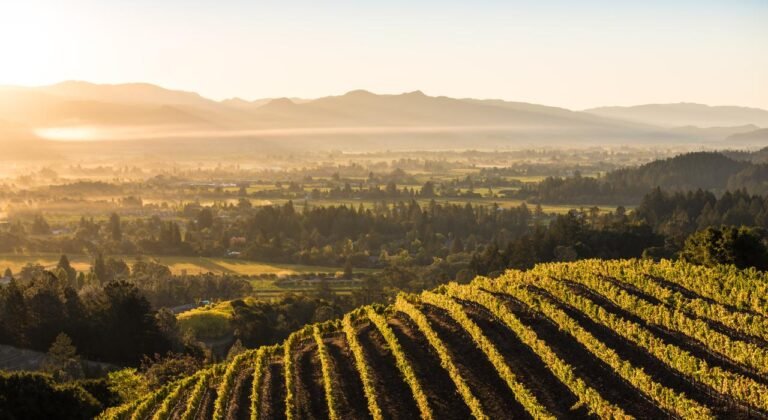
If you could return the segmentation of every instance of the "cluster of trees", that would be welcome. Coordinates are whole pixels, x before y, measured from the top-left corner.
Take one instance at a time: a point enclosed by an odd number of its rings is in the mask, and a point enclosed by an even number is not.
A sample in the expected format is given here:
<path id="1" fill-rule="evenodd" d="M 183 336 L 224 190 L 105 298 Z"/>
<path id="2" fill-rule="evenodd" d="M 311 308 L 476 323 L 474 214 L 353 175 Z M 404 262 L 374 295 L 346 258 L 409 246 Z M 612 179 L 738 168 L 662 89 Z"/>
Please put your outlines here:
<path id="1" fill-rule="evenodd" d="M 658 188 L 645 195 L 633 214 L 637 220 L 648 224 L 661 231 L 668 231 L 671 225 L 678 226 L 687 234 L 707 227 L 725 224 L 730 225 L 742 225 L 768 228 L 768 196 L 750 194 L 744 190 L 727 191 L 719 197 L 711 192 L 700 190 L 684 192 L 668 192 Z"/>
<path id="2" fill-rule="evenodd" d="M 390 201 L 433 198 L 437 197 L 448 198 L 478 198 L 483 196 L 473 189 L 484 187 L 492 194 L 492 187 L 508 187 L 520 185 L 520 183 L 503 180 L 496 180 L 497 182 L 484 181 L 474 182 L 470 176 L 462 180 L 456 180 L 438 183 L 431 181 L 427 181 L 417 186 L 400 186 L 394 181 L 390 181 L 383 184 L 371 180 L 354 182 L 334 183 L 324 189 L 316 188 L 308 189 L 297 183 L 292 182 L 284 189 L 268 189 L 255 192 L 249 195 L 256 198 L 273 199 L 302 199 L 306 198 L 336 200 L 344 199 L 365 200 L 371 201 L 376 200 Z M 241 187 L 239 196 L 246 196 L 245 187 Z"/>
<path id="3" fill-rule="evenodd" d="M 85 276 L 86 280 L 93 279 L 99 284 L 117 281 L 127 282 L 135 286 L 151 304 L 153 308 L 171 307 L 190 303 L 200 299 L 215 300 L 228 300 L 248 295 L 252 289 L 246 278 L 237 275 L 207 273 L 190 275 L 174 275 L 168 266 L 149 260 L 139 258 L 130 267 L 124 260 L 109 257 L 105 259 L 100 253 L 95 259 L 92 272 Z"/>
<path id="4" fill-rule="evenodd" d="M 547 203 L 596 203 L 635 204 L 654 187 L 672 191 L 684 191 L 701 189 L 719 193 L 729 190 L 745 189 L 753 194 L 763 194 L 768 193 L 766 186 L 768 179 L 768 165 L 735 160 L 720 153 L 708 152 L 698 152 L 686 154 L 663 160 L 657 160 L 635 168 L 625 168 L 611 171 L 599 178 L 583 177 L 578 173 L 571 177 L 549 177 L 538 183 L 527 185 L 515 194 L 516 197 Z"/>
<path id="5" fill-rule="evenodd" d="M 538 226 L 532 232 L 506 242 L 493 242 L 480 251 L 473 254 L 469 267 L 474 274 L 489 275 L 497 275 L 507 268 L 528 269 L 540 262 L 567 261 L 588 258 L 602 258 L 609 259 L 639 257 L 645 249 L 662 246 L 664 242 L 664 237 L 656 233 L 648 225 L 633 223 L 626 215 L 622 208 L 616 212 L 590 216 L 587 212 L 574 211 L 558 216 L 547 228 Z"/>
<path id="6" fill-rule="evenodd" d="M 137 288 L 144 298 L 148 300 L 153 308 L 171 307 L 190 303 L 200 299 L 217 300 L 227 300 L 248 295 L 252 289 L 247 279 L 241 276 L 226 274 L 213 274 L 213 273 L 173 275 L 169 267 L 152 260 L 139 257 L 130 265 L 122 259 L 111 257 L 105 257 L 99 253 L 94 258 L 90 271 L 80 273 L 72 267 L 66 254 L 61 256 L 56 267 L 48 270 L 41 265 L 30 263 L 23 267 L 15 276 L 22 284 L 31 284 L 39 279 L 46 278 L 56 279 L 59 284 L 82 294 L 93 288 L 101 288 L 112 282 L 126 282 Z M 15 275 L 7 269 L 4 277 L 12 277 Z"/>
<path id="7" fill-rule="evenodd" d="M 63 383 L 56 382 L 51 376 L 40 373 L 26 372 L 0 372 L 0 412 L 3 418 L 14 419 L 93 419 L 105 408 L 118 402 L 111 398 L 109 391 L 103 382 L 97 381 L 86 381 Z M 96 398 L 94 394 L 104 398 L 100 400 Z"/>
<path id="8" fill-rule="evenodd" d="M 167 312 L 155 312 L 136 286 L 126 282 L 110 282 L 102 286 L 94 285 L 77 290 L 63 282 L 50 272 L 45 272 L 30 280 L 13 280 L 0 290 L 0 343 L 43 351 L 47 351 L 62 332 L 67 335 L 82 356 L 90 359 L 124 365 L 137 364 L 145 354 L 164 353 L 181 345 L 175 327 L 175 318 Z"/>
<path id="9" fill-rule="evenodd" d="M 340 306 L 333 302 L 333 294 L 326 292 L 324 297 L 330 300 L 318 297 L 290 294 L 285 295 L 273 301 L 253 301 L 235 300 L 231 302 L 233 313 L 231 323 L 234 329 L 236 339 L 249 348 L 278 343 L 284 340 L 291 333 L 310 323 L 321 322 L 339 318 L 343 315 L 344 311 Z"/>
<path id="10" fill-rule="evenodd" d="M 657 250 L 668 256 L 682 249 L 687 239 L 694 233 L 711 227 L 728 226 L 742 226 L 764 229 L 768 228 L 768 196 L 752 195 L 743 190 L 727 191 L 719 197 L 712 193 L 700 190 L 685 192 L 666 192 L 657 188 L 645 196 L 632 214 L 637 223 L 648 224 L 656 232 L 665 237 L 664 249 Z"/>
<path id="11" fill-rule="evenodd" d="M 469 253 L 495 236 L 515 236 L 527 232 L 533 220 L 545 218 L 540 209 L 533 212 L 524 205 L 506 209 L 495 205 L 463 205 L 430 203 L 423 205 L 412 199 L 389 204 L 381 202 L 371 208 L 344 206 L 312 207 L 305 205 L 303 211 L 296 211 L 291 202 L 281 206 L 251 207 L 249 203 L 239 206 L 190 207 L 184 210 L 185 220 L 164 221 L 157 216 L 124 220 L 114 213 L 106 222 L 82 218 L 68 233 L 37 239 L 27 234 L 29 227 L 17 222 L 0 235 L 0 252 L 26 251 L 31 252 L 50 252 L 133 255 L 138 254 L 169 255 L 223 256 L 236 250 L 244 257 L 263 261 L 340 266 L 350 259 L 355 267 L 378 267 L 386 265 L 386 256 L 405 250 L 423 264 L 429 264 L 433 257 L 447 255 L 456 237 Z"/>
<path id="12" fill-rule="evenodd" d="M 348 259 L 355 267 L 384 265 L 391 256 L 404 252 L 419 265 L 429 265 L 435 257 L 445 257 L 453 250 L 457 252 L 472 251 L 478 246 L 496 237 L 513 237 L 528 231 L 535 216 L 525 205 L 504 209 L 497 206 L 480 206 L 431 203 L 423 207 L 414 200 L 391 205 L 381 204 L 370 209 L 341 206 L 316 207 L 297 212 L 290 203 L 280 207 L 265 207 L 257 209 L 251 217 L 234 225 L 234 232 L 244 232 L 246 240 L 245 256 L 260 260 L 341 266 Z"/>
<path id="13" fill-rule="evenodd" d="M 531 232 L 506 242 L 494 241 L 473 254 L 469 268 L 476 274 L 495 274 L 506 268 L 527 269 L 540 262 L 566 261 L 584 258 L 602 258 L 606 259 L 640 257 L 657 258 L 677 258 L 703 265 L 733 264 L 741 268 L 754 267 L 760 269 L 768 269 L 768 197 L 749 194 L 745 190 L 727 191 L 719 197 L 708 191 L 669 192 L 657 188 L 644 196 L 639 206 L 628 215 L 621 206 L 615 212 L 598 215 L 595 208 L 587 211 L 572 211 L 553 220 L 547 228 L 537 226 Z"/>
<path id="14" fill-rule="evenodd" d="M 715 266 L 721 264 L 731 264 L 741 268 L 748 268 L 753 267 L 760 270 L 768 270 L 768 248 L 766 244 L 766 235 L 764 229 L 730 226 L 723 226 L 719 227 L 709 227 L 690 236 L 686 241 L 683 249 L 680 254 L 681 259 L 692 263 L 709 266 Z"/>

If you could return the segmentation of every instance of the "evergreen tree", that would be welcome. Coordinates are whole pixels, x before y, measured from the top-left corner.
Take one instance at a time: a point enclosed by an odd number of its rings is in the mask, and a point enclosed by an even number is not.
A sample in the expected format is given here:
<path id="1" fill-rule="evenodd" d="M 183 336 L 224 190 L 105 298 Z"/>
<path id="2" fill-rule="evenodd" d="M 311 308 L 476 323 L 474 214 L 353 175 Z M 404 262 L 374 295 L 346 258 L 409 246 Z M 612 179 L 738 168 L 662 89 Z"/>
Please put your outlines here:
<path id="1" fill-rule="evenodd" d="M 330 301 L 334 301 L 335 295 L 327 279 L 324 276 L 319 282 L 317 286 L 316 293 L 316 297 L 323 300 Z"/>
<path id="2" fill-rule="evenodd" d="M 109 220 L 109 230 L 113 241 L 121 241 L 122 237 L 121 223 L 119 215 L 116 213 L 112 213 Z"/>
<path id="3" fill-rule="evenodd" d="M 711 227 L 690 236 L 686 241 L 680 257 L 684 260 L 692 263 L 713 266 L 720 264 L 732 264 L 740 268 L 747 268 L 752 267 L 763 270 L 768 268 L 768 249 L 763 242 L 761 233 L 754 229 L 745 227 L 723 226 L 719 228 Z"/>
<path id="4" fill-rule="evenodd" d="M 28 323 L 27 309 L 23 292 L 15 280 L 11 280 L 9 284 L 3 288 L 0 288 L 0 333 L 8 338 L 9 342 L 13 343 L 18 346 L 23 346 L 27 344 L 26 331 Z"/>
<path id="5" fill-rule="evenodd" d="M 420 192 L 420 196 L 423 198 L 430 198 L 435 196 L 434 184 L 430 181 L 426 181 L 423 185 Z"/>
<path id="6" fill-rule="evenodd" d="M 93 272 L 95 276 L 97 281 L 102 284 L 109 281 L 107 269 L 102 253 L 98 253 L 95 259 L 93 266 Z"/>
<path id="7" fill-rule="evenodd" d="M 345 279 L 352 279 L 353 277 L 353 268 L 351 262 L 351 261 L 348 257 L 347 259 L 344 266 L 343 277 Z"/>
<path id="8" fill-rule="evenodd" d="M 204 208 L 198 213 L 197 220 L 197 225 L 199 229 L 204 229 L 213 227 L 213 214 L 210 208 Z"/>
<path id="9" fill-rule="evenodd" d="M 72 267 L 68 258 L 66 255 L 62 254 L 58 262 L 57 267 L 65 272 L 67 277 L 67 281 L 69 285 L 76 286 L 77 271 Z"/>
<path id="10" fill-rule="evenodd" d="M 62 382 L 70 381 L 74 379 L 78 379 L 83 377 L 82 365 L 76 349 L 71 340 L 66 334 L 60 333 L 51 345 L 47 354 L 47 358 L 43 365 L 43 370 L 51 374 L 57 381 Z"/>
<path id="11" fill-rule="evenodd" d="M 79 272 L 77 276 L 76 285 L 76 286 L 78 289 L 83 287 L 84 286 L 86 282 L 86 278 L 85 273 L 81 272 Z"/>
<path id="12" fill-rule="evenodd" d="M 38 214 L 34 217 L 32 226 L 31 230 L 33 234 L 38 234 L 43 235 L 50 234 L 51 230 L 49 225 L 43 216 Z"/>

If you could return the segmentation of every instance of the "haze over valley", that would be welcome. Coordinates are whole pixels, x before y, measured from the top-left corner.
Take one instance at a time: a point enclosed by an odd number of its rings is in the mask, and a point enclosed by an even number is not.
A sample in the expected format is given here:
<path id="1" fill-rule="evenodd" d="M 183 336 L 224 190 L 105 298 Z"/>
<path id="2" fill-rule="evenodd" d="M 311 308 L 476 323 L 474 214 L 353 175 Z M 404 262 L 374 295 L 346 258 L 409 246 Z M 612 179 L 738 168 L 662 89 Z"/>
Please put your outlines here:
<path id="1" fill-rule="evenodd" d="M 642 146 L 722 149 L 759 147 L 766 138 L 761 129 L 768 126 L 768 111 L 754 108 L 689 104 L 648 105 L 627 108 L 609 107 L 578 111 L 550 106 L 498 100 L 461 99 L 429 96 L 419 91 L 390 95 L 381 95 L 362 90 L 317 99 L 211 100 L 192 92 L 175 91 L 148 84 L 101 85 L 84 82 L 64 82 L 36 88 L 0 87 L 0 129 L 4 143 L 9 144 L 7 158 L 23 157 L 32 147 L 42 153 L 39 157 L 68 153 L 69 145 L 51 142 L 95 142 L 86 148 L 100 151 L 104 141 L 140 141 L 144 152 L 155 147 L 162 153 L 164 141 L 189 141 L 202 156 L 211 150 L 300 151 L 344 148 L 351 151 L 391 150 L 518 149 L 534 147 L 581 146 Z"/>

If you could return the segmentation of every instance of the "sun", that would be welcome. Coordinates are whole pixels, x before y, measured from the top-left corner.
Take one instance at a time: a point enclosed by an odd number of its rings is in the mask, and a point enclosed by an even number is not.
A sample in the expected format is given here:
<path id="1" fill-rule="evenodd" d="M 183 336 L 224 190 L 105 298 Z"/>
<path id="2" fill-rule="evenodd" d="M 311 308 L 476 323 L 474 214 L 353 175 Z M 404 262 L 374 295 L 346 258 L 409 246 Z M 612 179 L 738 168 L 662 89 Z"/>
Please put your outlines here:
<path id="1" fill-rule="evenodd" d="M 68 51 L 67 45 L 76 38 L 79 30 L 68 18 L 67 11 L 54 2 L 43 2 L 36 0 L 29 1 L 0 1 L 0 75 L 0 85 L 35 85 L 51 83 L 61 79 L 59 63 L 67 59 Z"/>

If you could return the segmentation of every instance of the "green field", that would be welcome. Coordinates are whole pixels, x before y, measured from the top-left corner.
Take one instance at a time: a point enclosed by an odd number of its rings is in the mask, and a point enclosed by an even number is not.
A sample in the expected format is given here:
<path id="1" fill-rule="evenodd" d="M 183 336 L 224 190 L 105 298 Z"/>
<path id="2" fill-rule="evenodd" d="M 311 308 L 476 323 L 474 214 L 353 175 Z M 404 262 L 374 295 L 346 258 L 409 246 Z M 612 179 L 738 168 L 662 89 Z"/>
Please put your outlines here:
<path id="1" fill-rule="evenodd" d="M 233 314 L 232 308 L 229 301 L 226 301 L 193 309 L 189 311 L 182 313 L 177 316 L 179 326 L 182 331 L 190 331 L 199 339 L 217 339 L 228 335 L 232 333 L 232 329 L 229 322 Z"/>
<path id="2" fill-rule="evenodd" d="M 279 276 L 317 272 L 332 273 L 343 271 L 341 267 L 333 267 L 287 264 L 277 264 L 235 259 L 199 257 L 153 256 L 144 256 L 145 259 L 151 259 L 168 266 L 174 274 L 182 274 L 185 270 L 189 274 L 196 274 L 209 272 L 253 276 L 265 274 L 273 274 Z M 0 254 L 0 270 L 11 269 L 13 273 L 18 273 L 24 265 L 31 263 L 40 264 L 47 268 L 54 268 L 60 258 L 60 254 L 38 254 L 34 255 Z M 71 264 L 77 271 L 87 271 L 91 268 L 92 257 L 85 255 L 68 255 Z M 137 258 L 133 256 L 115 256 L 124 259 L 130 266 Z M 357 269 L 356 272 L 369 272 L 374 271 L 367 269 Z"/>

